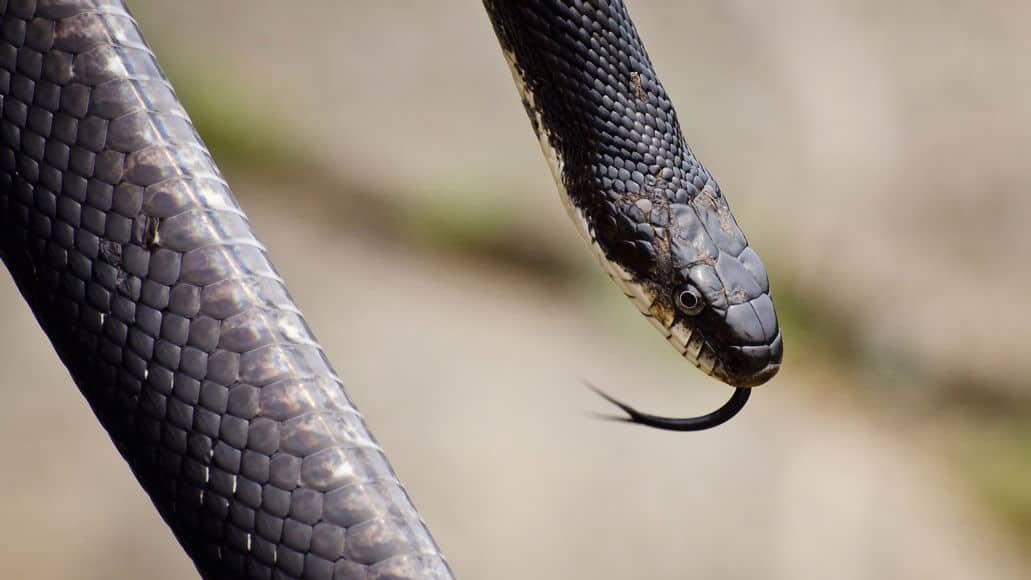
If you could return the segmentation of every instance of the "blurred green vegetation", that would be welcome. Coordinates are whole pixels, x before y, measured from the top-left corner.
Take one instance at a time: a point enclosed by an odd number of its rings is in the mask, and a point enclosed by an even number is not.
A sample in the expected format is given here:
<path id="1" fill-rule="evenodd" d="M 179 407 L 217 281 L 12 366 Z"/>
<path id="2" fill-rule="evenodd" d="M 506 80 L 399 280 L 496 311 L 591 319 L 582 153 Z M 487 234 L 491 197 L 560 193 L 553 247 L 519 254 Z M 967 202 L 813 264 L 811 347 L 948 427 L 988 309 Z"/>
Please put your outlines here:
<path id="1" fill-rule="evenodd" d="M 289 192 L 311 196 L 307 201 L 321 209 L 317 215 L 336 223 L 367 230 L 420 248 L 519 271 L 546 284 L 595 298 L 604 294 L 591 288 L 600 278 L 587 272 L 595 266 L 586 253 L 542 242 L 535 224 L 522 222 L 508 208 L 492 203 L 468 203 L 479 198 L 474 185 L 435 186 L 427 195 L 398 196 L 384 190 L 394 184 L 370 184 L 347 174 L 346 168 L 320 166 L 296 140 L 267 124 L 267 117 L 240 104 L 249 102 L 241 84 L 199 75 L 194 68 L 171 66 L 166 69 L 195 125 L 221 167 L 230 174 L 289 184 Z M 968 384 L 960 377 L 945 378 L 898 353 L 883 352 L 866 343 L 849 313 L 835 308 L 814 289 L 795 283 L 788 263 L 772 261 L 769 268 L 781 325 L 786 339 L 788 364 L 830 369 L 843 378 L 835 384 L 878 385 L 872 393 L 859 393 L 883 404 L 885 396 L 905 400 L 908 393 L 922 400 L 917 403 L 935 411 L 978 408 L 977 417 L 965 417 L 961 444 L 946 436 L 958 469 L 980 498 L 1031 547 L 1031 427 L 1026 419 L 1031 413 L 1026 401 L 1013 401 L 1013 389 Z M 638 324 L 637 317 L 629 315 L 616 323 Z"/>
<path id="2" fill-rule="evenodd" d="M 387 190 L 393 183 L 369 183 L 349 173 L 342 167 L 326 167 L 313 160 L 320 156 L 307 154 L 299 139 L 294 139 L 268 124 L 267 117 L 242 104 L 250 102 L 240 83 L 230 82 L 220 74 L 218 81 L 173 63 L 164 67 L 202 138 L 221 168 L 228 173 L 290 184 L 290 192 L 309 196 L 308 202 L 320 206 L 322 218 L 418 245 L 423 248 L 518 269 L 547 283 L 565 285 L 583 277 L 584 266 L 577 256 L 546 243 L 527 244 L 524 240 L 537 238 L 535 225 L 519 220 L 516 213 L 492 201 L 510 196 L 491 196 L 492 203 L 476 203 L 469 200 L 487 199 L 474 190 L 475 185 L 459 184 L 446 187 L 436 186 L 430 195 L 400 196 Z M 246 200 L 249 193 L 244 189 L 236 193 Z"/>
<path id="3" fill-rule="evenodd" d="M 164 68 L 203 140 L 221 167 L 225 169 L 237 169 L 264 175 L 285 175 L 305 168 L 305 153 L 292 144 L 288 145 L 276 128 L 268 124 L 268 116 L 263 116 L 253 109 L 241 104 L 250 102 L 240 84 L 222 75 L 213 74 L 202 76 L 195 68 L 177 64 L 173 61 Z"/>
<path id="4" fill-rule="evenodd" d="M 994 414 L 972 423 L 968 418 L 958 425 L 951 438 L 956 446 L 952 456 L 959 470 L 967 475 L 968 484 L 992 511 L 1000 516 L 1026 545 L 1031 545 L 1031 460 L 1031 427 L 1026 420 L 1026 415 L 1020 414 L 1004 418 Z"/>

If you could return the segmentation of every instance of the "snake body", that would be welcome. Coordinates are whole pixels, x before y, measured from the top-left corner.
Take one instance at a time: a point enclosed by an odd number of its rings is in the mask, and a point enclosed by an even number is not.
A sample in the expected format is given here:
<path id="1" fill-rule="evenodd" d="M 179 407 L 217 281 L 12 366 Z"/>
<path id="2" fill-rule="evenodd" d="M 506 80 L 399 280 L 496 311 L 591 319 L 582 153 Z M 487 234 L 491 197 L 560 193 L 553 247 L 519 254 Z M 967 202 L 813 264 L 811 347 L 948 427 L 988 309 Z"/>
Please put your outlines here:
<path id="1" fill-rule="evenodd" d="M 0 255 L 72 377 L 144 489 L 205 578 L 346 579 L 452 578 L 448 565 L 288 292 L 178 100 L 122 0 L 0 0 Z M 684 144 L 676 120 L 621 2 L 554 0 L 530 2 L 486 1 L 488 10 L 571 213 L 617 282 L 681 352 L 704 370 L 734 385 L 753 385 L 772 376 L 780 360 L 779 337 L 762 265 L 744 241 L 718 188 Z M 702 308 L 682 303 L 687 286 L 697 291 Z"/>

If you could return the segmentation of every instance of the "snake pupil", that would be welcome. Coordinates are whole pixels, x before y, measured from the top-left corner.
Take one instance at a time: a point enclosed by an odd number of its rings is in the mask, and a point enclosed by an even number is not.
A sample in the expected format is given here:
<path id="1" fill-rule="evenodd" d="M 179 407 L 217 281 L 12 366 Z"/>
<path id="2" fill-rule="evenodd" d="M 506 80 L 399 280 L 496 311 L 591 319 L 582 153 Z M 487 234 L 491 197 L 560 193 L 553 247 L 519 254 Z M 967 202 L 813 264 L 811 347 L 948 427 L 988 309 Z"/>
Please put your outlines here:
<path id="1" fill-rule="evenodd" d="M 688 291 L 683 291 L 680 296 L 681 304 L 687 309 L 692 309 L 697 306 L 698 300 L 695 295 Z"/>
<path id="2" fill-rule="evenodd" d="M 681 291 L 677 296 L 677 305 L 683 312 L 689 315 L 694 315 L 699 313 L 703 306 L 700 294 L 694 287 L 690 287 Z"/>

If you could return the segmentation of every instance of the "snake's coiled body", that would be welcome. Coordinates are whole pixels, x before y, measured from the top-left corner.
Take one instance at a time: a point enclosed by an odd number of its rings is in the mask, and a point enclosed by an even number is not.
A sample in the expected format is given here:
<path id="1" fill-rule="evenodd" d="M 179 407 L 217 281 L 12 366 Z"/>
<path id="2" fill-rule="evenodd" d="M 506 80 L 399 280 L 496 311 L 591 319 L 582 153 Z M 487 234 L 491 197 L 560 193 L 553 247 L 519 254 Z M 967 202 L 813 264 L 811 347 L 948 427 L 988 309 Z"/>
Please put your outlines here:
<path id="1" fill-rule="evenodd" d="M 371 436 L 245 218 L 121 0 L 0 0 L 3 38 L 0 47 L 0 252 L 40 323 L 109 435 L 204 576 L 210 578 L 447 578 L 452 575 L 379 446 Z"/>
<path id="2" fill-rule="evenodd" d="M 452 572 L 291 298 L 121 0 L 0 0 L 0 255 L 76 383 L 130 467 L 205 579 L 447 579 Z M 707 372 L 736 384 L 757 384 L 772 375 L 780 361 L 779 336 L 762 265 L 747 246 L 714 182 L 689 152 L 621 1 L 485 1 L 532 115 L 579 226 L 600 251 L 607 268 L 678 349 Z M 671 309 L 683 305 L 682 282 L 698 289 L 689 320 Z M 598 105 L 611 105 L 611 116 L 600 119 Z M 651 115 L 643 126 L 632 109 Z M 580 50 L 601 41 L 605 51 Z"/>

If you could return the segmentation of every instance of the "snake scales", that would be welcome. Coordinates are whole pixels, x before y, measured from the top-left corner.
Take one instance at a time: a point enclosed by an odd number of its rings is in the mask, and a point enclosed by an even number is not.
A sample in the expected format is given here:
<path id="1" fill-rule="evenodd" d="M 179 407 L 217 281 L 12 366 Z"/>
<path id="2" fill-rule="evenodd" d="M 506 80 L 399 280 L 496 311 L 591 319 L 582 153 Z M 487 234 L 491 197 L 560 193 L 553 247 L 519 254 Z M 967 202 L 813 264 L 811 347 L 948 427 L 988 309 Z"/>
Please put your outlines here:
<path id="1" fill-rule="evenodd" d="M 450 569 L 250 227 L 122 0 L 0 0 L 0 255 L 80 390 L 162 515 L 205 578 L 451 578 Z M 703 371 L 742 388 L 768 380 L 780 366 L 781 343 L 764 268 L 741 234 L 717 185 L 684 143 L 670 103 L 621 2 L 568 0 L 484 2 L 569 212 L 609 273 L 676 349 Z M 696 420 L 666 420 L 625 408 L 635 421 L 671 428 L 700 426 Z M 740 388 L 731 403 L 743 404 Z"/>

